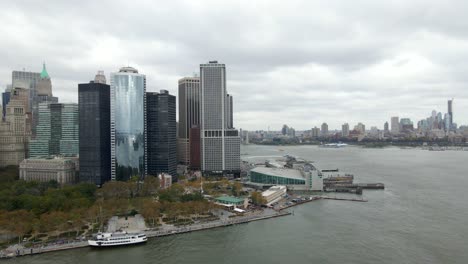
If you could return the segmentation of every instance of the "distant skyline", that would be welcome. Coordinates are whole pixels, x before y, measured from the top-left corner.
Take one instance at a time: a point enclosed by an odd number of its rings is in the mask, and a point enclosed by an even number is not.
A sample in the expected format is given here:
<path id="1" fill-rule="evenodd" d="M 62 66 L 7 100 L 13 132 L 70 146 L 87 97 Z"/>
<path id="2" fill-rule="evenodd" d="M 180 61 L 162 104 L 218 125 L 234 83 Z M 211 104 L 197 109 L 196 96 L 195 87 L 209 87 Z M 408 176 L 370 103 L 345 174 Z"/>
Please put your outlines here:
<path id="1" fill-rule="evenodd" d="M 176 1 L 155 3 L 151 1 L 80 1 L 79 5 L 62 1 L 37 2 L 20 0 L 0 2 L 0 21 L 5 26 L 0 29 L 0 58 L 0 88 L 2 92 L 11 81 L 11 71 L 18 70 L 40 72 L 44 60 L 52 82 L 54 95 L 62 102 L 78 102 L 78 83 L 85 83 L 94 78 L 97 70 L 104 70 L 109 81 L 111 72 L 116 72 L 121 66 L 130 65 L 147 76 L 147 91 L 167 90 L 177 96 L 179 79 L 199 72 L 199 64 L 215 59 L 226 64 L 227 88 L 234 99 L 234 127 L 251 130 L 280 130 L 284 123 L 298 130 L 307 130 L 326 122 L 331 130 L 340 129 L 343 123 L 348 122 L 351 128 L 359 122 L 380 128 L 394 116 L 411 118 L 414 123 L 429 116 L 432 110 L 447 113 L 447 100 L 453 98 L 454 121 L 459 125 L 468 125 L 468 24 L 465 18 L 468 1 L 334 1 Z"/>

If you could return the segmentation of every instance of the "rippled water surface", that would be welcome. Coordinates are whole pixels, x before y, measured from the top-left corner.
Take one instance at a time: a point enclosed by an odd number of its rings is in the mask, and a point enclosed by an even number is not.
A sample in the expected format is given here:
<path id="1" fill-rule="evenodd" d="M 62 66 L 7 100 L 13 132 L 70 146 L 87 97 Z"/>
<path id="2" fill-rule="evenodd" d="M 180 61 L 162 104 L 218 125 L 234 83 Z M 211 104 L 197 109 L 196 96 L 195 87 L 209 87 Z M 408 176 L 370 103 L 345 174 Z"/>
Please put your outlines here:
<path id="1" fill-rule="evenodd" d="M 366 203 L 325 200 L 305 204 L 294 208 L 294 215 L 223 228 L 150 240 L 146 245 L 101 250 L 88 248 L 47 254 L 10 260 L 5 263 L 96 263 L 105 264 L 126 263 L 130 264 L 143 263 L 325 263 L 468 263 L 468 151 L 429 151 L 417 149 L 388 148 L 384 149 L 365 149 L 354 147 L 339 149 L 324 149 L 313 146 L 286 146 L 282 147 L 249 145 L 242 147 L 243 158 L 249 160 L 266 160 L 269 156 L 296 155 L 316 162 L 317 167 L 323 169 L 338 168 L 342 171 L 354 174 L 356 182 L 383 182 L 387 186 L 384 191 L 364 191 L 364 197 L 370 201 Z"/>

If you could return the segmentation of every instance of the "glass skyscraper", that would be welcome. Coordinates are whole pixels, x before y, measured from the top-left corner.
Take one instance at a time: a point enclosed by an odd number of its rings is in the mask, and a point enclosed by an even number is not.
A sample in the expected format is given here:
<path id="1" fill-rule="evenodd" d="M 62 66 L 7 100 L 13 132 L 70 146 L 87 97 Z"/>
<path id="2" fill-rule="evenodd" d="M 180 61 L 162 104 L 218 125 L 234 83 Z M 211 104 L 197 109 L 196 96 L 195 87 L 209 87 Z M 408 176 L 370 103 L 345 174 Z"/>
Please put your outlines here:
<path id="1" fill-rule="evenodd" d="M 110 81 L 111 87 L 111 176 L 112 180 L 127 180 L 134 176 L 142 178 L 146 175 L 146 82 L 146 76 L 138 73 L 137 69 L 130 67 L 124 67 L 115 73 L 111 73 Z"/>
<path id="2" fill-rule="evenodd" d="M 54 155 L 59 155 L 74 156 L 78 155 L 78 105 L 73 103 L 66 104 L 60 103 L 40 103 L 38 108 L 39 118 L 36 139 L 32 140 L 30 146 L 30 157 L 36 157 Z"/>

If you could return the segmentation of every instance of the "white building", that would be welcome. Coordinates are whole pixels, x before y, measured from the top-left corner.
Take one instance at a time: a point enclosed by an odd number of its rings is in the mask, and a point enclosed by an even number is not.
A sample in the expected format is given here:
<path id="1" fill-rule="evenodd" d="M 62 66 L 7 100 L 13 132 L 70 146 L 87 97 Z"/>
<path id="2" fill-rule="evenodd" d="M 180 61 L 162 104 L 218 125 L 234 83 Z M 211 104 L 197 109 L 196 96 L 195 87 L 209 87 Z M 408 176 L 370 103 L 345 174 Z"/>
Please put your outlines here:
<path id="1" fill-rule="evenodd" d="M 216 61 L 210 61 L 209 63 L 200 65 L 200 84 L 202 96 L 201 109 L 201 163 L 202 171 L 208 174 L 240 174 L 240 139 L 238 130 L 232 128 L 232 97 L 228 96 L 226 88 L 226 73 L 225 64 L 221 64 Z"/>
<path id="2" fill-rule="evenodd" d="M 158 175 L 159 183 L 160 181 L 160 188 L 163 189 L 169 188 L 172 184 L 172 176 L 168 174 L 164 173 L 162 173 Z"/>
<path id="3" fill-rule="evenodd" d="M 53 180 L 57 181 L 61 185 L 72 184 L 76 182 L 75 169 L 75 164 L 72 160 L 64 158 L 54 157 L 49 157 L 45 158 L 32 158 L 26 159 L 21 162 L 19 166 L 20 172 L 20 180 L 30 181 L 47 182 Z"/>
<path id="4" fill-rule="evenodd" d="M 313 191 L 323 191 L 323 178 L 322 173 L 311 164 L 309 163 L 294 165 L 295 169 L 285 168 L 257 167 L 250 170 L 250 182 L 255 185 L 267 186 L 270 185 L 285 185 L 290 190 Z"/>
<path id="5" fill-rule="evenodd" d="M 262 192 L 262 196 L 265 198 L 266 202 L 267 205 L 271 205 L 271 204 L 280 200 L 281 200 L 281 198 L 285 196 L 287 191 L 287 187 L 282 185 L 271 186 L 267 191 Z"/>
<path id="6" fill-rule="evenodd" d="M 400 128 L 399 117 L 391 117 L 391 133 L 394 134 L 398 134 L 400 132 Z"/>

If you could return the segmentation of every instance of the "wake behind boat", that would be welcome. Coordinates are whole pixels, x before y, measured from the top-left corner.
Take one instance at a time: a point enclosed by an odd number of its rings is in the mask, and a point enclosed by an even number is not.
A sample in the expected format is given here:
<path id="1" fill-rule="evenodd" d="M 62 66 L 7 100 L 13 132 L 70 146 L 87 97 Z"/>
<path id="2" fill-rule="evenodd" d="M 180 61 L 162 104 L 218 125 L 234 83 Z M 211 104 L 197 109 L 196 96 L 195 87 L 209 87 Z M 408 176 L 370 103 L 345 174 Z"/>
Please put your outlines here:
<path id="1" fill-rule="evenodd" d="M 114 246 L 131 245 L 136 244 L 143 243 L 147 241 L 147 236 L 143 233 L 132 233 L 122 232 L 120 233 L 99 233 L 92 239 L 87 241 L 89 245 L 95 247 L 109 247 Z"/>

